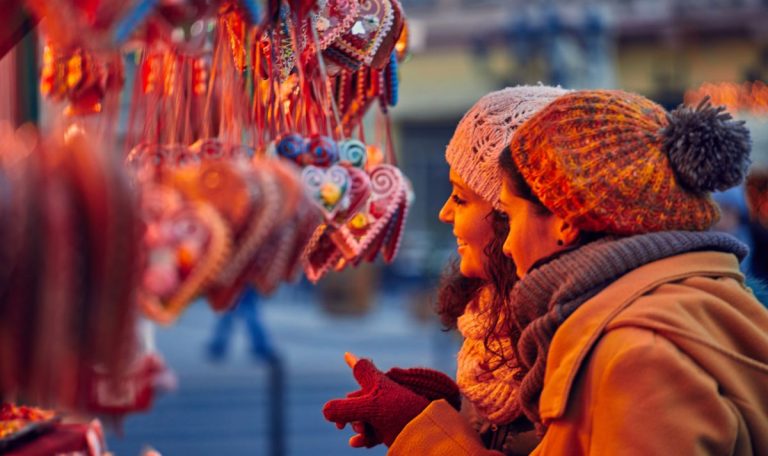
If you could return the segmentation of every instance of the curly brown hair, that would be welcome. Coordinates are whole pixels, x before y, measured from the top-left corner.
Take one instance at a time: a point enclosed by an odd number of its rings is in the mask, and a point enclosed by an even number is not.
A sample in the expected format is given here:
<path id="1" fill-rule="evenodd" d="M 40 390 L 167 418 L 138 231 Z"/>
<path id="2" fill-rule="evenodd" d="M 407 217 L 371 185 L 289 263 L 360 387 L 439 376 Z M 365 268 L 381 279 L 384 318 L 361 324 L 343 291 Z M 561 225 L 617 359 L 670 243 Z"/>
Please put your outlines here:
<path id="1" fill-rule="evenodd" d="M 505 329 L 499 332 L 513 334 L 516 330 L 512 322 L 511 310 L 507 302 L 507 298 L 517 280 L 515 263 L 511 259 L 504 255 L 502 248 L 508 233 L 509 227 L 507 217 L 502 213 L 493 209 L 486 217 L 490 219 L 494 235 L 493 239 L 484 247 L 484 252 L 488 260 L 484 265 L 488 280 L 464 277 L 459 270 L 459 259 L 454 260 L 446 269 L 440 282 L 435 311 L 438 315 L 445 330 L 451 330 L 457 328 L 457 320 L 464 312 L 466 307 L 480 292 L 486 286 L 490 287 L 492 299 L 487 311 L 490 315 L 505 316 L 501 319 L 497 318 L 494 325 L 486 328 L 485 341 L 485 348 L 499 356 L 500 364 L 508 361 L 499 353 L 492 351 L 489 347 L 492 335 L 498 331 L 496 327 L 500 319 L 505 322 Z"/>

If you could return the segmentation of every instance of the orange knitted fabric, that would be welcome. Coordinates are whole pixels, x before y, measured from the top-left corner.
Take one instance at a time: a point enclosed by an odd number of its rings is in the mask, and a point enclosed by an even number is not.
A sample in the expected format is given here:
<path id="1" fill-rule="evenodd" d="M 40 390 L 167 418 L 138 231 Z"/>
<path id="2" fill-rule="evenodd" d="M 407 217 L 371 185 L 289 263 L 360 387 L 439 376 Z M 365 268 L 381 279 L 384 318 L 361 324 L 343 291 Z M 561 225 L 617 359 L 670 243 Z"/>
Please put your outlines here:
<path id="1" fill-rule="evenodd" d="M 519 127 L 510 144 L 512 156 L 521 174 L 537 197 L 550 211 L 583 230 L 625 235 L 666 230 L 705 230 L 712 226 L 720 216 L 717 207 L 708 194 L 694 193 L 681 186 L 665 152 L 662 131 L 669 123 L 666 110 L 641 95 L 615 90 L 573 91 L 559 97 Z"/>

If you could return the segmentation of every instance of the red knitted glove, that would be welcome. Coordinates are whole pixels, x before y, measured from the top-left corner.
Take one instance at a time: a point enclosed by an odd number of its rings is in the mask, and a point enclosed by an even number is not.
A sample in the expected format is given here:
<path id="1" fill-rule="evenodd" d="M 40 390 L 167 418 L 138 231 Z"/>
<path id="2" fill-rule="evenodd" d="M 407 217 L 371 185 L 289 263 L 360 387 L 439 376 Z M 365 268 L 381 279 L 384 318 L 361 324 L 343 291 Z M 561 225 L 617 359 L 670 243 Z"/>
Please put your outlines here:
<path id="1" fill-rule="evenodd" d="M 404 369 L 395 367 L 389 370 L 385 375 L 397 383 L 408 388 L 415 393 L 424 397 L 430 401 L 444 399 L 458 411 L 461 405 L 461 397 L 458 385 L 448 376 L 436 370 L 425 368 L 414 368 Z"/>
<path id="2" fill-rule="evenodd" d="M 346 399 L 338 399 L 327 402 L 322 410 L 326 419 L 336 423 L 340 429 L 347 423 L 364 422 L 363 430 L 358 423 L 352 427 L 361 434 L 350 439 L 350 445 L 370 447 L 382 442 L 389 447 L 405 426 L 409 422 L 426 408 L 429 403 L 427 399 L 398 384 L 379 371 L 369 359 L 361 359 L 354 366 L 353 375 L 362 388 L 348 395 Z"/>

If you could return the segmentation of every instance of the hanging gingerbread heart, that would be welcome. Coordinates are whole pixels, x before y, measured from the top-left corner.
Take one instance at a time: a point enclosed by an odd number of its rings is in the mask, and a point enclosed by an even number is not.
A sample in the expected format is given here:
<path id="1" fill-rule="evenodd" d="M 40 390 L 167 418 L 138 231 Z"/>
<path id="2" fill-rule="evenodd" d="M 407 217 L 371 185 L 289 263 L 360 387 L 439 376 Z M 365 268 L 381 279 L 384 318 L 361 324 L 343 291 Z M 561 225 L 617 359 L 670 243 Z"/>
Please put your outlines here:
<path id="1" fill-rule="evenodd" d="M 368 201 L 372 191 L 370 178 L 366 172 L 361 169 L 347 165 L 343 165 L 350 177 L 350 187 L 347 204 L 343 211 L 338 212 L 335 222 L 340 225 L 348 222 L 362 209 Z"/>
<path id="2" fill-rule="evenodd" d="M 317 0 L 317 12 L 310 13 L 303 28 L 304 33 L 308 35 L 306 40 L 308 44 L 304 52 L 303 58 L 306 65 L 314 64 L 317 58 L 316 53 L 324 50 L 343 33 L 350 28 L 356 18 L 358 5 L 356 0 Z M 314 40 L 312 26 L 317 33 L 317 42 Z"/>
<path id="3" fill-rule="evenodd" d="M 326 219 L 330 221 L 334 219 L 338 211 L 342 209 L 347 200 L 346 196 L 350 187 L 350 179 L 349 174 L 345 168 L 339 165 L 334 165 L 326 169 L 311 165 L 305 167 L 302 171 L 302 181 L 309 194 L 311 201 L 321 209 L 325 215 Z"/>
<path id="4" fill-rule="evenodd" d="M 392 9 L 392 23 L 390 28 L 382 35 L 378 46 L 371 59 L 367 64 L 376 69 L 382 69 L 389 64 L 390 56 L 395 50 L 397 44 L 402 34 L 404 27 L 404 16 L 402 8 L 397 0 L 390 0 Z"/>
<path id="5" fill-rule="evenodd" d="M 147 226 L 147 232 L 156 237 L 146 240 L 149 256 L 149 265 L 144 274 L 143 285 L 139 294 L 139 301 L 142 309 L 148 317 L 162 324 L 169 324 L 175 320 L 191 301 L 212 279 L 224 265 L 230 251 L 230 234 L 226 223 L 212 207 L 202 202 L 183 203 L 182 209 L 165 215 L 160 219 Z M 158 197 L 149 193 L 148 198 Z"/>
<path id="6" fill-rule="evenodd" d="M 403 231 L 405 223 L 412 201 L 409 193 L 403 200 L 395 215 L 394 214 L 391 228 L 382 250 L 382 254 L 383 258 L 386 263 L 391 263 L 394 259 L 398 252 L 401 244 Z M 407 187 L 411 187 L 409 183 Z M 405 182 L 408 182 L 407 177 Z"/>
<path id="7" fill-rule="evenodd" d="M 272 231 L 278 222 L 277 217 L 281 209 L 280 192 L 276 178 L 266 169 L 254 167 L 250 170 L 252 174 L 250 178 L 253 184 L 260 187 L 258 191 L 261 196 L 260 200 L 253 208 L 249 216 L 249 221 L 244 231 L 236 241 L 231 259 L 216 279 L 217 284 L 224 286 L 232 286 L 243 274 L 254 255 Z"/>
<path id="8" fill-rule="evenodd" d="M 248 172 L 234 161 L 216 160 L 207 160 L 196 166 L 179 167 L 172 172 L 167 180 L 174 188 L 179 190 L 187 199 L 206 202 L 212 205 L 227 222 L 234 237 L 238 237 L 246 225 L 254 204 L 258 204 L 261 195 L 247 181 Z"/>
<path id="9" fill-rule="evenodd" d="M 316 229 L 306 247 L 303 255 L 305 276 L 313 283 L 316 283 L 342 259 L 342 255 L 338 248 L 329 235 L 328 230 L 328 225 L 324 224 Z"/>
<path id="10" fill-rule="evenodd" d="M 384 163 L 374 168 L 370 175 L 372 193 L 367 210 L 369 222 L 365 228 L 358 231 L 363 234 L 358 236 L 359 251 L 363 254 L 373 245 L 377 251 L 379 247 L 380 236 L 386 229 L 390 221 L 406 197 L 405 186 L 405 180 L 398 168 Z"/>
<path id="11" fill-rule="evenodd" d="M 363 64 L 370 66 L 376 61 L 377 67 L 381 66 L 379 50 L 385 45 L 390 50 L 381 50 L 388 56 L 402 29 L 402 11 L 396 0 L 361 0 L 358 7 L 356 19 L 350 28 L 337 39 L 324 51 L 324 55 L 327 59 L 340 66 L 354 71 Z"/>
<path id="12" fill-rule="evenodd" d="M 262 294 L 269 294 L 274 291 L 287 274 L 289 268 L 295 267 L 291 263 L 295 257 L 295 249 L 303 249 L 303 244 L 297 247 L 296 242 L 304 242 L 297 237 L 302 235 L 302 228 L 298 225 L 301 220 L 297 217 L 301 204 L 301 200 L 305 195 L 297 172 L 279 161 L 268 161 L 272 174 L 278 178 L 280 184 L 278 187 L 282 193 L 281 200 L 283 204 L 275 228 L 268 239 L 255 255 L 249 273 L 249 279 Z"/>

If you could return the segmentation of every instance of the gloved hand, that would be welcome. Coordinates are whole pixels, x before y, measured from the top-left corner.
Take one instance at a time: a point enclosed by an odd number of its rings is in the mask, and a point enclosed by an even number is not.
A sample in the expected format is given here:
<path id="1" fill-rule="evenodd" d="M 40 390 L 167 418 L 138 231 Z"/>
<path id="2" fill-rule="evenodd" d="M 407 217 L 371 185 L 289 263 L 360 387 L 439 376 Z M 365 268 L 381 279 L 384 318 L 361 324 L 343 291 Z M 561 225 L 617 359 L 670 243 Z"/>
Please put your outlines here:
<path id="1" fill-rule="evenodd" d="M 369 359 L 361 359 L 354 364 L 353 371 L 354 377 L 361 386 L 360 390 L 351 393 L 344 399 L 331 400 L 324 405 L 323 412 L 326 419 L 336 423 L 338 428 L 343 428 L 346 423 L 353 423 L 353 429 L 360 434 L 349 440 L 352 447 L 372 447 L 382 442 L 389 447 L 405 426 L 428 406 L 430 401 L 424 397 L 397 383 L 378 370 Z"/>
<path id="2" fill-rule="evenodd" d="M 424 397 L 430 401 L 444 399 L 458 411 L 461 405 L 461 397 L 458 385 L 448 376 L 436 370 L 425 368 L 414 368 L 404 369 L 396 367 L 387 371 L 386 376 L 397 383 Z"/>

